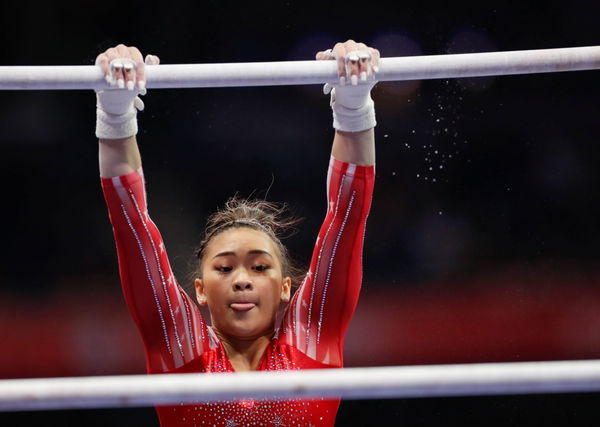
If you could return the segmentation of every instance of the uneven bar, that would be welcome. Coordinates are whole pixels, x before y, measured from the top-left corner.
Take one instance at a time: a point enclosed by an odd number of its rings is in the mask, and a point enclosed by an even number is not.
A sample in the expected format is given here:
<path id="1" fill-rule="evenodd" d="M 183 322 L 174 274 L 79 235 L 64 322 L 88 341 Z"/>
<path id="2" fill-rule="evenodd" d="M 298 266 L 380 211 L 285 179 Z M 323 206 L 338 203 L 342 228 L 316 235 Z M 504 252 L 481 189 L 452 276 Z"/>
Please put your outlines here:
<path id="1" fill-rule="evenodd" d="M 271 399 L 326 397 L 340 397 L 348 399 L 410 398 L 451 396 L 549 393 L 600 392 L 600 360 L 575 361 L 532 362 L 356 368 L 292 371 L 201 374 L 174 374 L 7 380 L 0 380 L 0 411 L 117 407 L 193 404 L 216 401 L 243 399 Z"/>
<path id="2" fill-rule="evenodd" d="M 584 47 L 442 55 L 382 58 L 377 80 L 390 81 L 434 79 L 574 71 L 600 69 L 600 46 Z M 170 64 L 155 66 L 147 66 L 147 88 L 187 88 L 265 86 L 319 84 L 337 81 L 337 70 L 334 61 L 289 61 L 283 62 L 228 63 L 216 64 Z M 93 66 L 0 66 L 0 90 L 68 90 L 101 89 L 107 87 L 99 67 Z"/>

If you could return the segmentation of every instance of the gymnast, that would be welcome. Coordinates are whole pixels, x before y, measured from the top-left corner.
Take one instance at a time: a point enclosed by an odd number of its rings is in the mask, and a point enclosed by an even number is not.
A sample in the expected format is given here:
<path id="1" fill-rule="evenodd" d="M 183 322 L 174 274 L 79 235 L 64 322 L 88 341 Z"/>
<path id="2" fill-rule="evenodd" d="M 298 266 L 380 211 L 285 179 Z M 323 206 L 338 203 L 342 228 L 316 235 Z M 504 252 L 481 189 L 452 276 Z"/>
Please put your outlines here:
<path id="1" fill-rule="evenodd" d="M 271 371 L 343 367 L 343 346 L 345 333 L 356 306 L 362 279 L 362 251 L 366 220 L 370 207 L 373 188 L 375 151 L 374 140 L 375 112 L 370 92 L 375 83 L 380 56 L 376 49 L 348 40 L 316 55 L 316 60 L 337 60 L 339 83 L 324 86 L 327 94 L 330 90 L 335 132 L 327 179 L 327 208 L 325 218 L 317 237 L 309 268 L 300 283 L 294 283 L 292 263 L 280 239 L 292 222 L 278 205 L 262 201 L 233 198 L 209 218 L 198 252 L 198 267 L 195 281 L 196 299 L 200 306 L 206 305 L 210 313 L 210 326 L 193 300 L 179 285 L 173 274 L 160 233 L 148 215 L 144 177 L 137 141 L 137 110 L 144 109 L 139 95 L 145 94 L 144 64 L 159 65 L 159 58 L 149 54 L 144 60 L 138 48 L 119 45 L 99 55 L 95 63 L 101 67 L 108 83 L 107 89 L 97 91 L 97 112 L 96 135 L 99 139 L 99 157 L 101 180 L 116 243 L 122 287 L 129 310 L 143 338 L 148 373 L 237 372 L 254 370 Z M 249 400 L 156 407 L 161 426 L 334 425 L 340 400 L 319 398 L 302 400 Z"/>

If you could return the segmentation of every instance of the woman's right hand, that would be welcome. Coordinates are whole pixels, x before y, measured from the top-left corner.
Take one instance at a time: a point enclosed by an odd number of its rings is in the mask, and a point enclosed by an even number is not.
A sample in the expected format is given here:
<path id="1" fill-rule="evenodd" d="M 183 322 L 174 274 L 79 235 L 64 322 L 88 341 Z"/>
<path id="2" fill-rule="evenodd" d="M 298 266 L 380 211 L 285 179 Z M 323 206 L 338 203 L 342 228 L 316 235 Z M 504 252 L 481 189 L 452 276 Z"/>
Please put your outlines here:
<path id="1" fill-rule="evenodd" d="M 108 49 L 96 57 L 96 64 L 101 68 L 109 87 L 96 91 L 97 118 L 96 123 L 96 136 L 102 140 L 129 138 L 136 135 L 138 130 L 136 116 L 137 110 L 142 111 L 144 108 L 144 104 L 138 95 L 146 95 L 144 63 L 141 52 L 135 47 L 130 47 L 120 44 L 118 46 Z M 159 65 L 159 58 L 153 55 L 147 55 L 145 63 L 151 65 Z"/>
<path id="2" fill-rule="evenodd" d="M 95 63 L 101 67 L 106 80 L 112 87 L 125 88 L 132 91 L 137 86 L 138 90 L 145 91 L 145 74 L 144 65 L 159 65 L 160 59 L 154 55 L 147 55 L 144 61 L 140 50 L 136 47 L 120 44 L 115 47 L 110 48 L 97 56 Z"/>

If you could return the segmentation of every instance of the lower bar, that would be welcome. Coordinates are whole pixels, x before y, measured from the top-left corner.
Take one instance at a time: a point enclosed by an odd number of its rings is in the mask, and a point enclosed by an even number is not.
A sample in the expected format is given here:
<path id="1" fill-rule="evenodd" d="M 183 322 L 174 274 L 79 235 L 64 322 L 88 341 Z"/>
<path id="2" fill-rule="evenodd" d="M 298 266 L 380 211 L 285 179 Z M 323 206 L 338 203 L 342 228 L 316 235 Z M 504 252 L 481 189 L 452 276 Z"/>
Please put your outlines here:
<path id="1" fill-rule="evenodd" d="M 320 397 L 337 397 L 353 399 L 408 398 L 451 396 L 547 393 L 597 392 L 600 388 L 600 360 L 579 361 L 531 362 L 360 368 L 274 372 L 254 372 L 215 374 L 175 374 L 8 380 L 0 380 L 0 411 L 121 407 L 192 404 L 222 400 L 303 398 Z"/>

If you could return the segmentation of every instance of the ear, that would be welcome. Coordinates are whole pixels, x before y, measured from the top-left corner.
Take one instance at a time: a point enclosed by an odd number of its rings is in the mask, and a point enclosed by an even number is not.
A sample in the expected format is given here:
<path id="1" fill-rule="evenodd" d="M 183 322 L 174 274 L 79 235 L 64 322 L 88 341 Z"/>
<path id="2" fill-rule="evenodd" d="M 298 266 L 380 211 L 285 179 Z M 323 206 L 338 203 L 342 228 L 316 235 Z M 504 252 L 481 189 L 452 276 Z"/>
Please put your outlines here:
<path id="1" fill-rule="evenodd" d="M 281 301 L 287 303 L 290 301 L 291 289 L 291 278 L 286 276 L 283 280 L 281 292 Z"/>
<path id="2" fill-rule="evenodd" d="M 206 296 L 204 291 L 204 287 L 203 283 L 201 279 L 197 278 L 194 283 L 196 291 L 196 295 L 197 301 L 200 306 L 204 306 L 208 303 L 207 302 Z"/>

